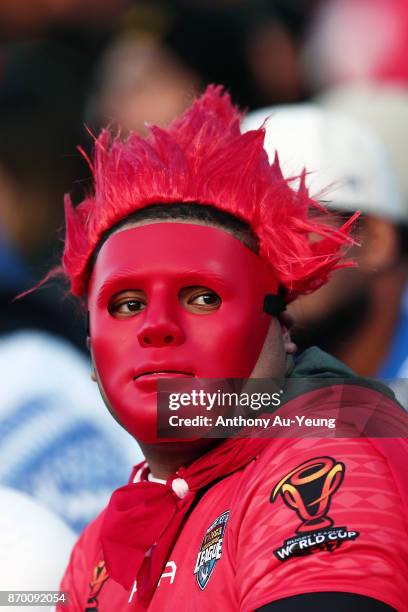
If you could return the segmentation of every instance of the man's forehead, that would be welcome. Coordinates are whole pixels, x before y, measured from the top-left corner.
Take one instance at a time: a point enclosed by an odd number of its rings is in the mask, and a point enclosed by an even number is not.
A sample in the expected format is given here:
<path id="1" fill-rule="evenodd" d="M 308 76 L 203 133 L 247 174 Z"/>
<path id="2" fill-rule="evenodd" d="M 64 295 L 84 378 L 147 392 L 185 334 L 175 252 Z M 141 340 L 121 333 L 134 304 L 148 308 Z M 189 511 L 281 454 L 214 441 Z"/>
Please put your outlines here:
<path id="1" fill-rule="evenodd" d="M 140 265 L 147 265 L 154 262 L 164 266 L 170 262 L 188 267 L 194 263 L 199 263 L 206 267 L 216 264 L 225 266 L 234 265 L 238 261 L 249 260 L 254 265 L 262 263 L 260 258 L 231 233 L 221 228 L 202 222 L 197 222 L 150 220 L 144 220 L 124 226 L 110 236 L 103 245 L 96 260 L 96 266 L 120 266 L 130 262 Z"/>
<path id="2" fill-rule="evenodd" d="M 106 240 L 99 253 L 90 279 L 89 294 L 111 291 L 113 286 L 132 284 L 136 281 L 146 287 L 158 283 L 170 281 L 178 284 L 205 285 L 215 289 L 238 288 L 244 285 L 250 287 L 262 286 L 273 292 L 277 285 L 275 276 L 266 263 L 237 238 L 219 228 L 207 225 L 186 223 L 164 223 L 156 222 L 123 229 L 113 234 Z"/>

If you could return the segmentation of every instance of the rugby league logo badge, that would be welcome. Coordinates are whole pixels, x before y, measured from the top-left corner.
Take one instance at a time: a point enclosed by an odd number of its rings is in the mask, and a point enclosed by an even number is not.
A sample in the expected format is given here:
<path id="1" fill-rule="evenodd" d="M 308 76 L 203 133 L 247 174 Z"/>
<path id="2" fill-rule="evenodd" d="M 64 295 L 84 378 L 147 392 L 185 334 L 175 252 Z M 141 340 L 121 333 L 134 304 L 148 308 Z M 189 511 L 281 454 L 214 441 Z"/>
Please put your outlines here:
<path id="1" fill-rule="evenodd" d="M 216 564 L 220 559 L 222 555 L 223 541 L 226 527 L 229 517 L 229 510 L 218 516 L 215 520 L 208 528 L 202 540 L 195 567 L 194 572 L 198 584 L 201 590 L 205 588 L 214 570 Z"/>

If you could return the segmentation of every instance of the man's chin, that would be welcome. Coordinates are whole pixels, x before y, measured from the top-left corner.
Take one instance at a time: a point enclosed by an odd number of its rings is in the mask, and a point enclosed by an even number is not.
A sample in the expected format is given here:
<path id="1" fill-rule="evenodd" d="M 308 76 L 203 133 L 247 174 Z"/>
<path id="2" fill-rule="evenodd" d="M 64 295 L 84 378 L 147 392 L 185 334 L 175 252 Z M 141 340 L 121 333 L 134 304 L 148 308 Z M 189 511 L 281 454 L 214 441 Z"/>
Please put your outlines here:
<path id="1" fill-rule="evenodd" d="M 113 402 L 107 404 L 114 419 L 140 444 L 154 445 L 166 447 L 182 445 L 197 445 L 201 441 L 208 440 L 215 437 L 210 434 L 212 427 L 203 422 L 193 426 L 189 424 L 184 425 L 185 421 L 191 421 L 191 408 L 182 407 L 176 412 L 161 411 L 156 390 L 142 393 L 132 394 L 126 397 L 126 402 L 112 406 Z M 169 414 L 173 417 L 177 416 L 177 425 L 171 425 L 169 421 Z"/>
<path id="2" fill-rule="evenodd" d="M 117 422 L 138 442 L 142 444 L 170 446 L 181 445 L 192 443 L 196 443 L 201 439 L 206 438 L 207 430 L 203 431 L 199 428 L 194 432 L 194 436 L 191 436 L 191 427 L 189 433 L 184 435 L 182 431 L 177 430 L 177 437 L 174 437 L 174 429 L 166 428 L 159 424 L 157 416 L 157 409 L 155 405 L 151 410 L 147 409 L 145 404 L 143 411 L 138 411 L 137 415 L 127 413 L 126 415 L 116 410 L 111 412 Z"/>

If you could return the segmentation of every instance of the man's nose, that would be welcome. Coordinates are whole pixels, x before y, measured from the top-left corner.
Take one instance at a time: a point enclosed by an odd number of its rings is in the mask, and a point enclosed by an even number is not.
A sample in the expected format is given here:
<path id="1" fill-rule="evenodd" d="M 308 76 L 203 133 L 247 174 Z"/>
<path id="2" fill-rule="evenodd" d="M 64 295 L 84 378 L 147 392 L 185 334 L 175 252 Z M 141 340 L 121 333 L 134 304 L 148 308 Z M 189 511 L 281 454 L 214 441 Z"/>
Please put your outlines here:
<path id="1" fill-rule="evenodd" d="M 173 345 L 176 346 L 182 344 L 185 339 L 185 335 L 182 329 L 178 323 L 168 310 L 158 306 L 149 305 L 146 310 L 145 318 L 142 326 L 137 335 L 139 342 L 142 347 L 149 348 L 155 347 L 156 348 Z"/>

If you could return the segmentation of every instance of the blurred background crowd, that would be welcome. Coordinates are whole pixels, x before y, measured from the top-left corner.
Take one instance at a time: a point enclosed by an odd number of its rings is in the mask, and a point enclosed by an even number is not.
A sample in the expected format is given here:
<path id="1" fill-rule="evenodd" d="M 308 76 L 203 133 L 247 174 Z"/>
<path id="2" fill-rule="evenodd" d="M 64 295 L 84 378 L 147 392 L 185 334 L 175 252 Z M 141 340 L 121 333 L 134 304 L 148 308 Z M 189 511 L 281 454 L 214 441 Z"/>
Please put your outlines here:
<path id="1" fill-rule="evenodd" d="M 239 105 L 251 112 L 242 127 L 249 130 L 266 122 L 266 150 L 271 157 L 277 148 L 285 175 L 295 181 L 306 165 L 310 192 L 336 213 L 336 223 L 361 210 L 357 239 L 363 244 L 351 253 L 359 263 L 358 269 L 339 271 L 327 287 L 293 305 L 296 323 L 294 337 L 301 349 L 315 343 L 337 356 L 361 374 L 392 379 L 402 402 L 408 402 L 401 379 L 408 378 L 408 175 L 404 169 L 408 160 L 408 0 L 24 0 L 0 0 L 0 484 L 7 500 L 11 490 L 21 492 L 21 505 L 37 503 L 62 518 L 60 529 L 79 531 L 99 511 L 113 489 L 126 481 L 130 466 L 140 459 L 139 449 L 107 414 L 89 377 L 83 312 L 56 281 L 14 303 L 12 297 L 37 283 L 57 261 L 62 249 L 63 195 L 68 190 L 78 202 L 89 187 L 90 171 L 76 146 L 91 151 L 93 133 L 108 124 L 145 134 L 147 122 L 165 126 L 211 82 L 224 84 Z M 52 543 L 41 552 L 52 559 Z M 1 563 L 0 582 L 7 576 Z M 0 531 L 6 523 L 0 517 Z"/>

